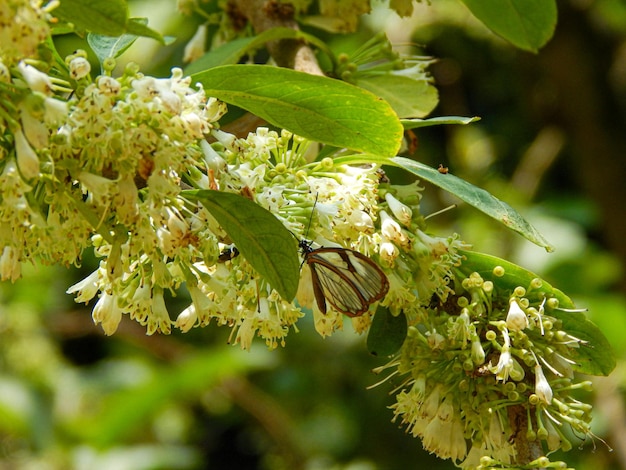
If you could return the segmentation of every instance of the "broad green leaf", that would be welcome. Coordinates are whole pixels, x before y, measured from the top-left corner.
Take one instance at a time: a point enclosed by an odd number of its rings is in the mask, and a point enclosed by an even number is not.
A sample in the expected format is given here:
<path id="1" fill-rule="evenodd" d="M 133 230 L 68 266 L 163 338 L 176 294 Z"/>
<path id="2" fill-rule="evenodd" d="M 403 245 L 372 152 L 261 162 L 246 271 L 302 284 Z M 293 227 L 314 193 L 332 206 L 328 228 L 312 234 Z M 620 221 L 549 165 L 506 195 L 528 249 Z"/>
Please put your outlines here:
<path id="1" fill-rule="evenodd" d="M 529 289 L 531 281 L 539 276 L 511 262 L 486 254 L 468 251 L 461 251 L 465 258 L 458 271 L 467 276 L 474 272 L 480 274 L 483 279 L 492 281 L 497 288 L 513 291 L 518 285 L 527 289 L 526 297 L 535 302 L 539 301 L 544 297 L 555 297 L 559 302 L 559 307 L 565 309 L 573 309 L 574 305 L 570 298 L 544 280 L 540 288 L 536 289 Z M 614 369 L 616 362 L 611 346 L 606 338 L 595 324 L 588 319 L 584 313 L 578 312 L 553 310 L 548 314 L 562 321 L 562 329 L 569 334 L 586 342 L 571 352 L 576 363 L 572 367 L 579 372 L 592 375 L 607 375 Z M 497 266 L 504 268 L 504 276 L 496 276 L 492 271 Z"/>
<path id="2" fill-rule="evenodd" d="M 225 43 L 219 47 L 208 52 L 184 68 L 185 75 L 190 75 L 210 69 L 221 65 L 236 64 L 246 53 L 250 49 L 250 45 L 255 41 L 255 37 L 241 37 Z"/>
<path id="3" fill-rule="evenodd" d="M 401 157 L 392 158 L 397 165 L 427 181 L 447 191 L 502 223 L 509 228 L 550 252 L 554 250 L 553 246 L 527 221 L 507 203 L 502 201 L 483 189 L 475 186 L 468 182 L 449 173 L 443 174 L 436 169 L 412 160 Z"/>
<path id="4" fill-rule="evenodd" d="M 407 335 L 408 328 L 406 317 L 402 311 L 396 316 L 392 315 L 389 309 L 379 306 L 372 320 L 367 339 L 367 348 L 372 355 L 382 357 L 387 357 L 397 352 L 401 347 Z"/>
<path id="5" fill-rule="evenodd" d="M 277 126 L 309 139 L 343 148 L 386 156 L 395 155 L 400 147 L 403 130 L 398 118 L 389 104 L 361 88 L 336 80 L 282 68 L 254 65 L 226 65 L 192 75 L 193 82 L 201 82 L 207 94 L 247 110 Z"/>
<path id="6" fill-rule="evenodd" d="M 334 159 L 336 164 L 353 164 L 374 163 L 399 167 L 443 189 L 502 223 L 510 229 L 518 233 L 539 246 L 545 248 L 549 253 L 555 249 L 536 229 L 508 204 L 500 200 L 485 190 L 476 186 L 449 173 L 443 174 L 436 169 L 410 159 L 399 157 L 387 158 L 375 155 L 353 155 Z"/>
<path id="7" fill-rule="evenodd" d="M 243 58 L 263 46 L 269 41 L 284 39 L 292 39 L 303 40 L 313 45 L 324 52 L 332 58 L 334 58 L 326 44 L 315 36 L 290 28 L 279 27 L 270 29 L 263 32 L 256 36 L 242 38 L 238 38 L 208 52 L 185 68 L 185 75 L 194 74 L 221 65 L 237 64 Z"/>
<path id="8" fill-rule="evenodd" d="M 296 241 L 293 236 L 275 216 L 255 203 L 241 196 L 235 194 L 210 190 L 193 190 L 184 192 L 185 197 L 200 201 L 228 234 L 240 252 L 258 273 L 264 277 L 267 281 L 285 300 L 290 301 L 295 297 L 299 280 L 299 261 Z"/>
<path id="9" fill-rule="evenodd" d="M 435 108 L 438 103 L 438 93 L 436 88 L 432 84 L 425 80 L 415 80 L 406 76 L 396 75 L 390 73 L 385 74 L 373 75 L 358 79 L 358 85 L 365 89 L 386 100 L 392 107 L 398 116 L 403 118 L 416 117 L 422 117 L 427 115 Z"/>
<path id="10" fill-rule="evenodd" d="M 87 40 L 89 45 L 98 58 L 101 64 L 108 58 L 116 58 L 122 55 L 135 41 L 139 36 L 150 37 L 159 41 L 165 43 L 164 38 L 157 32 L 147 27 L 148 20 L 145 18 L 133 18 L 128 21 L 127 29 L 127 33 L 114 37 L 93 33 L 88 33 Z"/>
<path id="11" fill-rule="evenodd" d="M 547 43 L 552 36 L 557 22 L 557 8 L 555 0 L 460 0 L 465 4 L 475 17 L 485 24 L 491 30 L 516 46 L 527 51 L 535 52 Z"/>
<path id="12" fill-rule="evenodd" d="M 158 41 L 162 44 L 166 45 L 170 44 L 175 41 L 175 38 L 169 37 L 166 40 L 161 34 L 147 26 L 148 22 L 147 18 L 130 18 L 126 25 L 126 33 L 140 37 L 152 38 Z"/>
<path id="13" fill-rule="evenodd" d="M 465 258 L 461 265 L 456 269 L 464 275 L 467 276 L 476 271 L 483 279 L 494 281 L 500 289 L 513 291 L 516 287 L 521 286 L 528 290 L 526 297 L 533 302 L 540 301 L 544 296 L 554 297 L 559 301 L 559 305 L 563 308 L 571 309 L 575 307 L 573 301 L 561 291 L 553 287 L 547 282 L 543 280 L 540 288 L 530 290 L 529 287 L 532 280 L 540 277 L 539 276 L 515 264 L 503 259 L 490 255 L 478 252 L 462 250 L 460 252 Z M 500 277 L 496 277 L 493 273 L 493 269 L 497 266 L 501 266 L 504 270 L 504 275 Z"/>
<path id="14" fill-rule="evenodd" d="M 465 125 L 478 121 L 480 117 L 470 117 L 448 116 L 441 116 L 443 117 L 438 117 L 426 119 L 402 119 L 401 122 L 405 130 L 415 129 L 417 128 L 448 124 Z"/>
<path id="15" fill-rule="evenodd" d="M 72 23 L 78 31 L 88 31 L 110 36 L 118 36 L 124 33 L 126 26 L 128 15 L 128 9 L 126 1 L 122 0 L 62 0 L 57 8 L 54 9 L 52 13 L 62 20 Z"/>

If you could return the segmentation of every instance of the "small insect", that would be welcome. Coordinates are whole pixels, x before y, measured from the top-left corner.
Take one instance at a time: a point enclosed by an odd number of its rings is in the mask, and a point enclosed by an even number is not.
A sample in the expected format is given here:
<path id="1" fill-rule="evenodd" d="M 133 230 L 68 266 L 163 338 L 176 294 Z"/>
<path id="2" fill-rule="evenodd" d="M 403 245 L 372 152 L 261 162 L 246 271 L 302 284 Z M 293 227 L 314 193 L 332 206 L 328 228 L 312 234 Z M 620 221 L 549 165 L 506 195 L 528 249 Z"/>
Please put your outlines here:
<path id="1" fill-rule="evenodd" d="M 218 258 L 218 262 L 223 263 L 224 263 L 231 260 L 239 255 L 239 250 L 234 246 L 226 248 L 219 254 Z"/>
<path id="2" fill-rule="evenodd" d="M 443 164 L 439 164 L 438 168 L 438 172 L 442 174 L 448 174 L 449 170 L 448 167 L 443 166 Z"/>
<path id="3" fill-rule="evenodd" d="M 369 309 L 370 305 L 384 297 L 389 289 L 389 282 L 386 276 L 377 264 L 367 257 L 357 251 L 345 248 L 322 247 L 315 249 L 311 248 L 311 242 L 300 240 L 299 244 L 304 260 L 310 268 L 313 286 L 313 290 L 317 305 L 320 311 L 325 314 L 327 310 L 326 302 L 330 303 L 337 311 L 351 317 L 361 316 Z"/>

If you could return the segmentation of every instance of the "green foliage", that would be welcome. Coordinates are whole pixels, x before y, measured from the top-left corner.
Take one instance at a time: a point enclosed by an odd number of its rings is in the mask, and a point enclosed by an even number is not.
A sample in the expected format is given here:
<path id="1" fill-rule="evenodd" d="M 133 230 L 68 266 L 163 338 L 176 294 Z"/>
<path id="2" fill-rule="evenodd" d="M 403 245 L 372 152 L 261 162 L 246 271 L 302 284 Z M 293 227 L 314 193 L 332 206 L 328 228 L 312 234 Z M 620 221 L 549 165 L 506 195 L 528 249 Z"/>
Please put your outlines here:
<path id="1" fill-rule="evenodd" d="M 558 289 L 554 288 L 546 281 L 541 279 L 541 287 L 529 289 L 525 296 L 530 300 L 538 301 L 544 298 L 556 298 L 559 302 L 559 306 L 561 310 L 557 309 L 550 314 L 562 321 L 561 329 L 584 342 L 575 352 L 573 369 L 581 373 L 592 375 L 609 375 L 616 366 L 616 359 L 609 342 L 598 327 L 588 319 L 584 313 L 578 310 L 574 311 L 575 307 L 571 299 Z M 488 254 L 466 251 L 462 253 L 466 259 L 459 268 L 460 272 L 467 276 L 474 272 L 480 274 L 483 279 L 497 281 L 498 288 L 509 289 L 512 293 L 516 286 L 531 286 L 534 279 L 540 279 L 537 275 L 515 264 Z M 504 268 L 504 273 L 501 277 L 493 273 L 495 265 Z"/>
<path id="2" fill-rule="evenodd" d="M 231 65 L 217 67 L 193 75 L 193 80 L 202 84 L 207 94 L 252 112 L 277 126 L 309 139 L 336 146 L 387 156 L 395 155 L 400 147 L 402 135 L 402 127 L 389 104 L 370 93 L 343 82 L 287 69 L 250 65 Z"/>
<path id="3" fill-rule="evenodd" d="M 265 31 L 257 35 L 238 38 L 228 42 L 214 49 L 209 50 L 202 56 L 190 64 L 185 69 L 185 73 L 190 75 L 196 73 L 221 65 L 231 65 L 239 63 L 247 55 L 253 55 L 253 53 L 264 46 L 267 42 L 285 39 L 289 39 L 306 41 L 327 54 L 331 59 L 335 59 L 332 53 L 326 44 L 317 37 L 302 31 L 284 27 L 276 27 Z"/>
<path id="4" fill-rule="evenodd" d="M 398 315 L 393 315 L 387 308 L 379 307 L 376 312 L 367 337 L 367 348 L 371 355 L 382 357 L 390 356 L 398 351 L 406 338 L 407 332 L 407 319 L 401 310 Z"/>
<path id="5" fill-rule="evenodd" d="M 299 265 L 297 253 L 297 243 L 293 236 L 275 216 L 255 203 L 241 196 L 224 192 L 208 190 L 184 191 L 187 197 L 198 200 L 208 209 L 238 248 L 241 253 L 259 273 L 285 300 L 290 301 L 294 298 L 298 287 L 299 271 Z"/>
<path id="6" fill-rule="evenodd" d="M 540 234 L 538 230 L 534 227 L 507 203 L 500 200 L 487 191 L 449 173 L 442 173 L 435 169 L 419 162 L 402 157 L 384 158 L 379 156 L 365 155 L 357 155 L 346 157 L 339 157 L 335 161 L 339 163 L 353 164 L 371 162 L 399 167 L 445 190 L 498 221 L 510 229 L 518 233 L 539 246 L 543 247 L 549 252 L 553 250 L 553 246 Z"/>
<path id="7" fill-rule="evenodd" d="M 130 468 L 134 469 L 244 467 L 228 460 L 233 455 L 250 455 L 256 468 L 297 468 L 317 462 L 338 468 L 358 465 L 394 469 L 415 465 L 430 468 L 450 468 L 451 462 L 429 461 L 419 442 L 406 434 L 381 431 L 396 427 L 389 424 L 387 388 L 362 393 L 371 382 L 372 361 L 362 354 L 366 346 L 346 322 L 346 331 L 320 342 L 309 314 L 298 324 L 299 334 L 285 350 L 266 355 L 256 340 L 252 353 L 234 353 L 221 329 L 192 330 L 184 337 L 148 337 L 124 320 L 115 338 L 95 336 L 87 309 L 79 313 L 82 323 L 68 313 L 67 301 L 54 295 L 71 283 L 51 270 L 44 280 L 26 269 L 24 281 L 1 289 L 0 328 L 4 336 L 0 350 L 0 436 L 4 444 L 0 464 L 15 468 Z M 334 165 L 384 164 L 393 183 L 409 174 L 434 185 L 448 194 L 461 199 L 547 251 L 568 244 L 556 230 L 544 230 L 552 244 L 517 211 L 537 216 L 536 207 L 509 191 L 505 197 L 518 211 L 490 193 L 500 194 L 509 181 L 503 177 L 498 188 L 496 172 L 519 162 L 499 160 L 478 175 L 488 180 L 484 189 L 465 181 L 478 179 L 454 161 L 453 138 L 446 138 L 446 156 L 438 160 L 430 139 L 442 129 L 419 130 L 419 153 L 411 158 L 397 157 L 403 130 L 477 122 L 477 118 L 446 116 L 422 119 L 434 110 L 440 99 L 430 77 L 419 67 L 412 69 L 381 54 L 360 62 L 352 55 L 344 75 L 339 52 L 330 48 L 317 32 L 275 28 L 247 37 L 219 36 L 217 29 L 233 17 L 204 15 L 212 29 L 208 44 L 224 43 L 186 67 L 207 93 L 266 119 L 269 123 L 326 145 L 318 157 L 331 156 Z M 579 305 L 590 305 L 598 327 L 579 311 L 551 311 L 563 330 L 584 342 L 574 352 L 576 371 L 593 375 L 609 375 L 617 363 L 608 341 L 619 346 L 623 334 L 624 300 L 606 293 L 619 276 L 617 267 L 606 269 L 606 252 L 565 253 L 547 272 L 541 286 L 525 295 L 531 302 L 554 296 L 562 308 L 574 308 L 573 297 Z M 293 300 L 300 275 L 296 240 L 276 217 L 247 199 L 220 191 L 184 190 L 185 198 L 202 202 L 227 234 L 225 242 L 233 242 L 258 274 L 285 299 Z M 54 25 L 55 34 L 90 31 L 86 39 L 100 61 L 122 57 L 139 36 L 166 41 L 143 20 L 129 17 L 126 1 L 63 1 L 53 14 L 66 23 Z M 523 50 L 536 52 L 551 38 L 556 22 L 555 0 L 462 0 L 477 18 L 497 34 Z M 329 79 L 273 67 L 235 64 L 252 58 L 269 41 L 291 39 L 309 43 L 330 61 Z M 457 272 L 464 277 L 476 272 L 505 290 L 528 285 L 538 276 L 510 261 L 467 250 Z M 367 350 L 385 361 L 401 348 L 407 335 L 407 316 L 379 306 L 367 333 Z M 103 222 L 110 211 L 94 211 L 87 196 L 74 206 L 117 250 L 126 240 L 126 227 L 118 224 L 113 231 Z M 512 241 L 479 217 L 458 212 L 456 223 L 468 222 L 493 249 L 513 252 L 522 239 Z M 487 82 L 501 73 L 472 56 L 480 75 L 474 82 Z M 106 349 L 92 364 L 77 366 L 84 352 L 71 341 L 85 338 L 87 355 Z M 519 107 L 509 106 L 506 111 L 516 133 L 524 128 Z M 483 121 L 485 140 L 498 138 L 498 132 L 513 139 L 512 129 L 496 130 Z M 177 312 L 190 302 L 183 293 L 166 301 Z M 438 172 L 427 159 L 446 162 L 451 172 Z M 466 150 L 470 142 L 460 140 L 457 128 L 445 128 Z M 496 278 L 492 269 L 497 265 L 505 268 L 504 276 Z M 218 2 L 197 6 L 213 13 Z M 562 180 L 554 176 L 550 181 L 558 192 Z M 600 469 L 612 465 L 608 460 L 593 462 Z M 95 270 L 87 257 L 76 262 Z M 155 63 L 166 56 L 157 56 L 140 60 Z M 573 288 L 567 295 L 552 285 Z M 368 74 L 368 68 L 383 61 L 384 65 Z M 176 43 L 167 53 L 182 54 Z M 445 100 L 438 112 L 451 111 Z M 479 111 L 489 118 L 489 105 Z M 430 209 L 432 201 L 428 196 L 423 205 Z M 103 266 L 110 274 L 115 265 Z"/>
<path id="8" fill-rule="evenodd" d="M 519 48 L 533 52 L 537 52 L 552 37 L 557 21 L 557 9 L 555 0 L 461 0 L 472 12 L 482 22 L 493 31 Z"/>
<path id="9" fill-rule="evenodd" d="M 114 0 L 110 1 L 92 0 L 87 1 L 79 0 L 63 0 L 54 10 L 54 14 L 62 20 L 72 24 L 75 31 L 82 32 L 86 31 L 113 38 L 128 34 L 136 37 L 140 36 L 153 38 L 165 45 L 165 41 L 159 33 L 147 27 L 147 23 L 144 19 L 128 18 L 128 6 L 126 0 Z M 127 38 L 121 42 L 128 42 Z"/>

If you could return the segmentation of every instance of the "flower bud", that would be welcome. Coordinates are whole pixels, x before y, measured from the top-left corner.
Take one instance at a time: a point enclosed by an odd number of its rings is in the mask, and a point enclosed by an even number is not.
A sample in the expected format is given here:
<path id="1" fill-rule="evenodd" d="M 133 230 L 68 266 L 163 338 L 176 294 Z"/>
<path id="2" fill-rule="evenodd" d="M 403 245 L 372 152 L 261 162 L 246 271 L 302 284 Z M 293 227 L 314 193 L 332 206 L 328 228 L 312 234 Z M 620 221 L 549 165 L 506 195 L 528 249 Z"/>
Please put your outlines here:
<path id="1" fill-rule="evenodd" d="M 106 335 L 109 336 L 115 333 L 122 317 L 122 310 L 117 306 L 116 297 L 105 292 L 102 295 L 95 306 L 92 313 L 92 317 L 95 324 L 102 323 L 102 327 Z"/>
<path id="2" fill-rule="evenodd" d="M 552 400 L 553 394 L 552 390 L 546 378 L 540 365 L 536 364 L 534 368 L 535 376 L 535 393 L 543 402 L 547 404 L 551 404 Z"/>
<path id="3" fill-rule="evenodd" d="M 40 162 L 38 156 L 28 142 L 21 129 L 19 129 L 14 133 L 15 141 L 15 146 L 16 150 L 18 167 L 23 177 L 28 180 L 39 176 L 40 166 Z"/>
<path id="4" fill-rule="evenodd" d="M 184 49 L 184 53 L 183 60 L 186 63 L 192 62 L 196 60 L 202 56 L 205 52 L 205 48 L 207 36 L 207 25 L 202 23 L 198 28 L 195 34 L 187 44 Z"/>
<path id="5" fill-rule="evenodd" d="M 520 331 L 526 329 L 529 325 L 528 318 L 526 314 L 521 308 L 517 300 L 514 297 L 510 302 L 509 310 L 506 319 L 506 323 L 509 330 L 514 331 Z"/>
<path id="6" fill-rule="evenodd" d="M 80 57 L 75 57 L 69 62 L 70 77 L 75 80 L 79 80 L 85 77 L 89 74 L 91 70 L 91 66 L 89 62 L 86 58 Z"/>
<path id="7" fill-rule="evenodd" d="M 392 243 L 388 241 L 383 241 L 380 246 L 379 252 L 380 258 L 386 262 L 389 266 L 393 266 L 394 263 L 399 254 L 398 248 Z"/>
<path id="8" fill-rule="evenodd" d="M 176 320 L 175 325 L 178 328 L 184 333 L 188 332 L 197 322 L 197 316 L 195 307 L 193 303 L 180 313 Z"/>
<path id="9" fill-rule="evenodd" d="M 42 93 L 48 96 L 52 94 L 52 84 L 48 75 L 39 71 L 34 67 L 23 62 L 18 63 L 18 69 L 29 87 L 33 91 Z"/>
<path id="10" fill-rule="evenodd" d="M 381 223 L 381 232 L 384 237 L 402 247 L 406 249 L 410 249 L 410 241 L 407 235 L 405 234 L 400 226 L 385 210 L 380 211 Z"/>
<path id="11" fill-rule="evenodd" d="M 393 214 L 403 225 L 408 226 L 410 225 L 412 217 L 412 210 L 407 206 L 394 197 L 391 193 L 385 193 L 385 199 L 389 206 L 389 208 Z"/>

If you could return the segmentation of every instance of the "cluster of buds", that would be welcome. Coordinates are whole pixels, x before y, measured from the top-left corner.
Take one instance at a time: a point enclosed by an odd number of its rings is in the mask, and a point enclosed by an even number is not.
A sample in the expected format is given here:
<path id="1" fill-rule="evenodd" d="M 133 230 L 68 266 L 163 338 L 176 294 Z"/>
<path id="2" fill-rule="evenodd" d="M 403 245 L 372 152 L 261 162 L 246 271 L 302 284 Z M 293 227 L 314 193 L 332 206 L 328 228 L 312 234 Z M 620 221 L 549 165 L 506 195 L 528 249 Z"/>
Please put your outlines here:
<path id="1" fill-rule="evenodd" d="M 517 440 L 521 438 L 536 445 L 537 456 L 542 455 L 544 446 L 551 452 L 558 449 L 569 450 L 572 446 L 561 427 L 568 426 L 576 433 L 590 436 L 591 406 L 572 397 L 572 390 L 592 388 L 589 381 L 575 381 L 574 374 L 579 349 L 588 347 L 584 341 L 564 331 L 562 316 L 565 310 L 559 306 L 559 300 L 537 277 L 525 286 L 511 286 L 505 281 L 506 269 L 497 265 L 489 275 L 488 281 L 476 272 L 464 275 L 461 270 L 456 271 L 454 292 L 443 301 L 438 299 L 423 307 L 421 317 L 415 318 L 403 347 L 396 357 L 380 370 L 392 368 L 405 377 L 393 407 L 395 415 L 413 435 L 422 439 L 425 448 L 441 457 L 455 459 L 464 468 L 487 468 L 498 465 L 506 466 L 519 462 Z"/>

